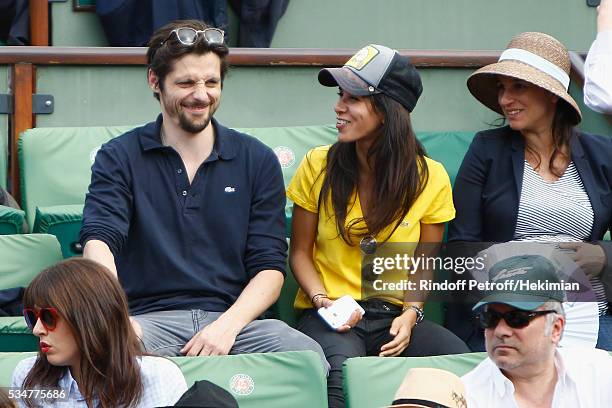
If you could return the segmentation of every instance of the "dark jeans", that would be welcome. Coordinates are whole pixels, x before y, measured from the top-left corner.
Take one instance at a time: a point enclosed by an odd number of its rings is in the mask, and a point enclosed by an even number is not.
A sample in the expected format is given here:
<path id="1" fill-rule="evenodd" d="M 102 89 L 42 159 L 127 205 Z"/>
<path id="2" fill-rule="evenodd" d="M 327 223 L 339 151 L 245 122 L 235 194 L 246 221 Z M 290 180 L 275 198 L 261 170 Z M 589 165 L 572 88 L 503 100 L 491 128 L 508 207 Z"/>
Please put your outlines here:
<path id="1" fill-rule="evenodd" d="M 381 346 L 392 340 L 389 330 L 393 319 L 401 314 L 401 307 L 382 301 L 373 300 L 360 303 L 366 312 L 363 318 L 358 325 L 346 333 L 339 333 L 330 329 L 313 308 L 305 310 L 300 319 L 296 328 L 316 340 L 320 344 L 331 367 L 328 378 L 328 392 L 329 408 L 345 407 L 342 383 L 342 365 L 345 360 L 352 357 L 369 356 L 379 356 Z M 413 329 L 409 346 L 402 352 L 401 356 L 426 356 L 465 353 L 470 351 L 463 341 L 445 328 L 429 321 L 424 320 Z"/>

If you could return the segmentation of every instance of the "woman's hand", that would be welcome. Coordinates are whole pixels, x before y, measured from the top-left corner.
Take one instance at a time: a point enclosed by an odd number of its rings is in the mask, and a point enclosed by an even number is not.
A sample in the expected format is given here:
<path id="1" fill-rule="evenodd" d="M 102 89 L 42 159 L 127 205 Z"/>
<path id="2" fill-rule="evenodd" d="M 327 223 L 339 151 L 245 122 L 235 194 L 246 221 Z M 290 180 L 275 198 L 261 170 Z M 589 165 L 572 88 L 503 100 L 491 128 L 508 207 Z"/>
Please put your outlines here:
<path id="1" fill-rule="evenodd" d="M 606 258 L 603 248 L 598 245 L 580 242 L 572 243 L 563 243 L 559 245 L 560 248 L 565 249 L 570 249 L 575 251 L 575 253 L 569 255 L 581 268 L 588 277 L 591 278 L 598 277 L 604 269 Z"/>
<path id="2" fill-rule="evenodd" d="M 391 325 L 390 334 L 395 337 L 393 340 L 385 344 L 381 348 L 381 352 L 378 356 L 385 357 L 391 357 L 400 355 L 410 343 L 411 335 L 412 330 L 416 323 L 417 317 L 416 310 L 408 309 L 399 316 L 394 319 Z"/>
<path id="3" fill-rule="evenodd" d="M 336 331 L 340 333 L 347 332 L 358 324 L 358 323 L 362 318 L 361 314 L 358 310 L 354 310 L 356 311 L 353 311 L 348 320 L 345 324 L 337 328 Z"/>
<path id="4" fill-rule="evenodd" d="M 349 318 L 345 324 L 337 328 L 336 331 L 341 333 L 346 332 L 357 325 L 357 323 L 361 320 L 362 316 L 358 309 L 352 312 Z M 317 310 L 322 307 L 328 308 L 333 305 L 334 301 L 326 297 L 317 297 L 313 303 L 314 308 Z"/>

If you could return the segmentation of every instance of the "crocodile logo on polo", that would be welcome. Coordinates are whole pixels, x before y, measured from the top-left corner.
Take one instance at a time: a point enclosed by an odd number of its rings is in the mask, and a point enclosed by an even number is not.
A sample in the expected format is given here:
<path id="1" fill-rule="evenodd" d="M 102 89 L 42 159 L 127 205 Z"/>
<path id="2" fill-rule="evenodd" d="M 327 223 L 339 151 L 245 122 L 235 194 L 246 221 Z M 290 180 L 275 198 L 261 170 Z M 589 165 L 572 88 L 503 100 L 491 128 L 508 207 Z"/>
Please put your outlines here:
<path id="1" fill-rule="evenodd" d="M 295 155 L 292 149 L 288 147 L 284 146 L 277 146 L 273 150 L 277 157 L 282 168 L 285 169 L 290 167 L 294 165 L 295 161 Z"/>
<path id="2" fill-rule="evenodd" d="M 249 375 L 245 374 L 236 374 L 231 378 L 229 383 L 230 389 L 234 394 L 242 396 L 250 395 L 254 391 L 255 385 L 254 381 Z"/>

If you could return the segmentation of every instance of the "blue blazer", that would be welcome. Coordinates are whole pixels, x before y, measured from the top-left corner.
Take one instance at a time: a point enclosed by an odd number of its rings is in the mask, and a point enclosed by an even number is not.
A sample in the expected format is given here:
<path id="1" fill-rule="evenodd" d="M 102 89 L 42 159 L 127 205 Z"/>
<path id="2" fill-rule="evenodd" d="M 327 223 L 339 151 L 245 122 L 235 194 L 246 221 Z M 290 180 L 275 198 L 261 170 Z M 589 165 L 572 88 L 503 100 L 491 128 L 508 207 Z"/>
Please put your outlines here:
<path id="1" fill-rule="evenodd" d="M 475 136 L 463 160 L 455 182 L 453 193 L 456 217 L 449 225 L 448 241 L 495 242 L 504 242 L 512 240 L 516 226 L 523 177 L 525 144 L 521 134 L 506 126 L 500 128 L 478 132 Z M 612 223 L 612 138 L 588 134 L 575 130 L 570 139 L 571 158 L 580 176 L 594 212 L 594 221 L 589 241 L 597 241 L 606 254 L 606 265 L 602 278 L 606 287 L 607 298 L 612 300 L 612 242 L 601 240 Z"/>

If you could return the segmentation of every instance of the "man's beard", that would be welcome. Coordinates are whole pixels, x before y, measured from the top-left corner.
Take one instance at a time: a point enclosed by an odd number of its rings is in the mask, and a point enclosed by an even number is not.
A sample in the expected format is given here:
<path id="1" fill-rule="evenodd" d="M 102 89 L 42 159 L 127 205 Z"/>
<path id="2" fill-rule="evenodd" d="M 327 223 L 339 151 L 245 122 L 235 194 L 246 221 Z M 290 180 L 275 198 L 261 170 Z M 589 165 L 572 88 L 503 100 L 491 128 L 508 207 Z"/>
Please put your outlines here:
<path id="1" fill-rule="evenodd" d="M 209 114 L 200 122 L 190 120 L 185 112 L 180 112 L 178 116 L 179 116 L 179 127 L 186 132 L 195 134 L 200 132 L 207 128 L 211 121 L 213 112 L 209 110 Z"/>

